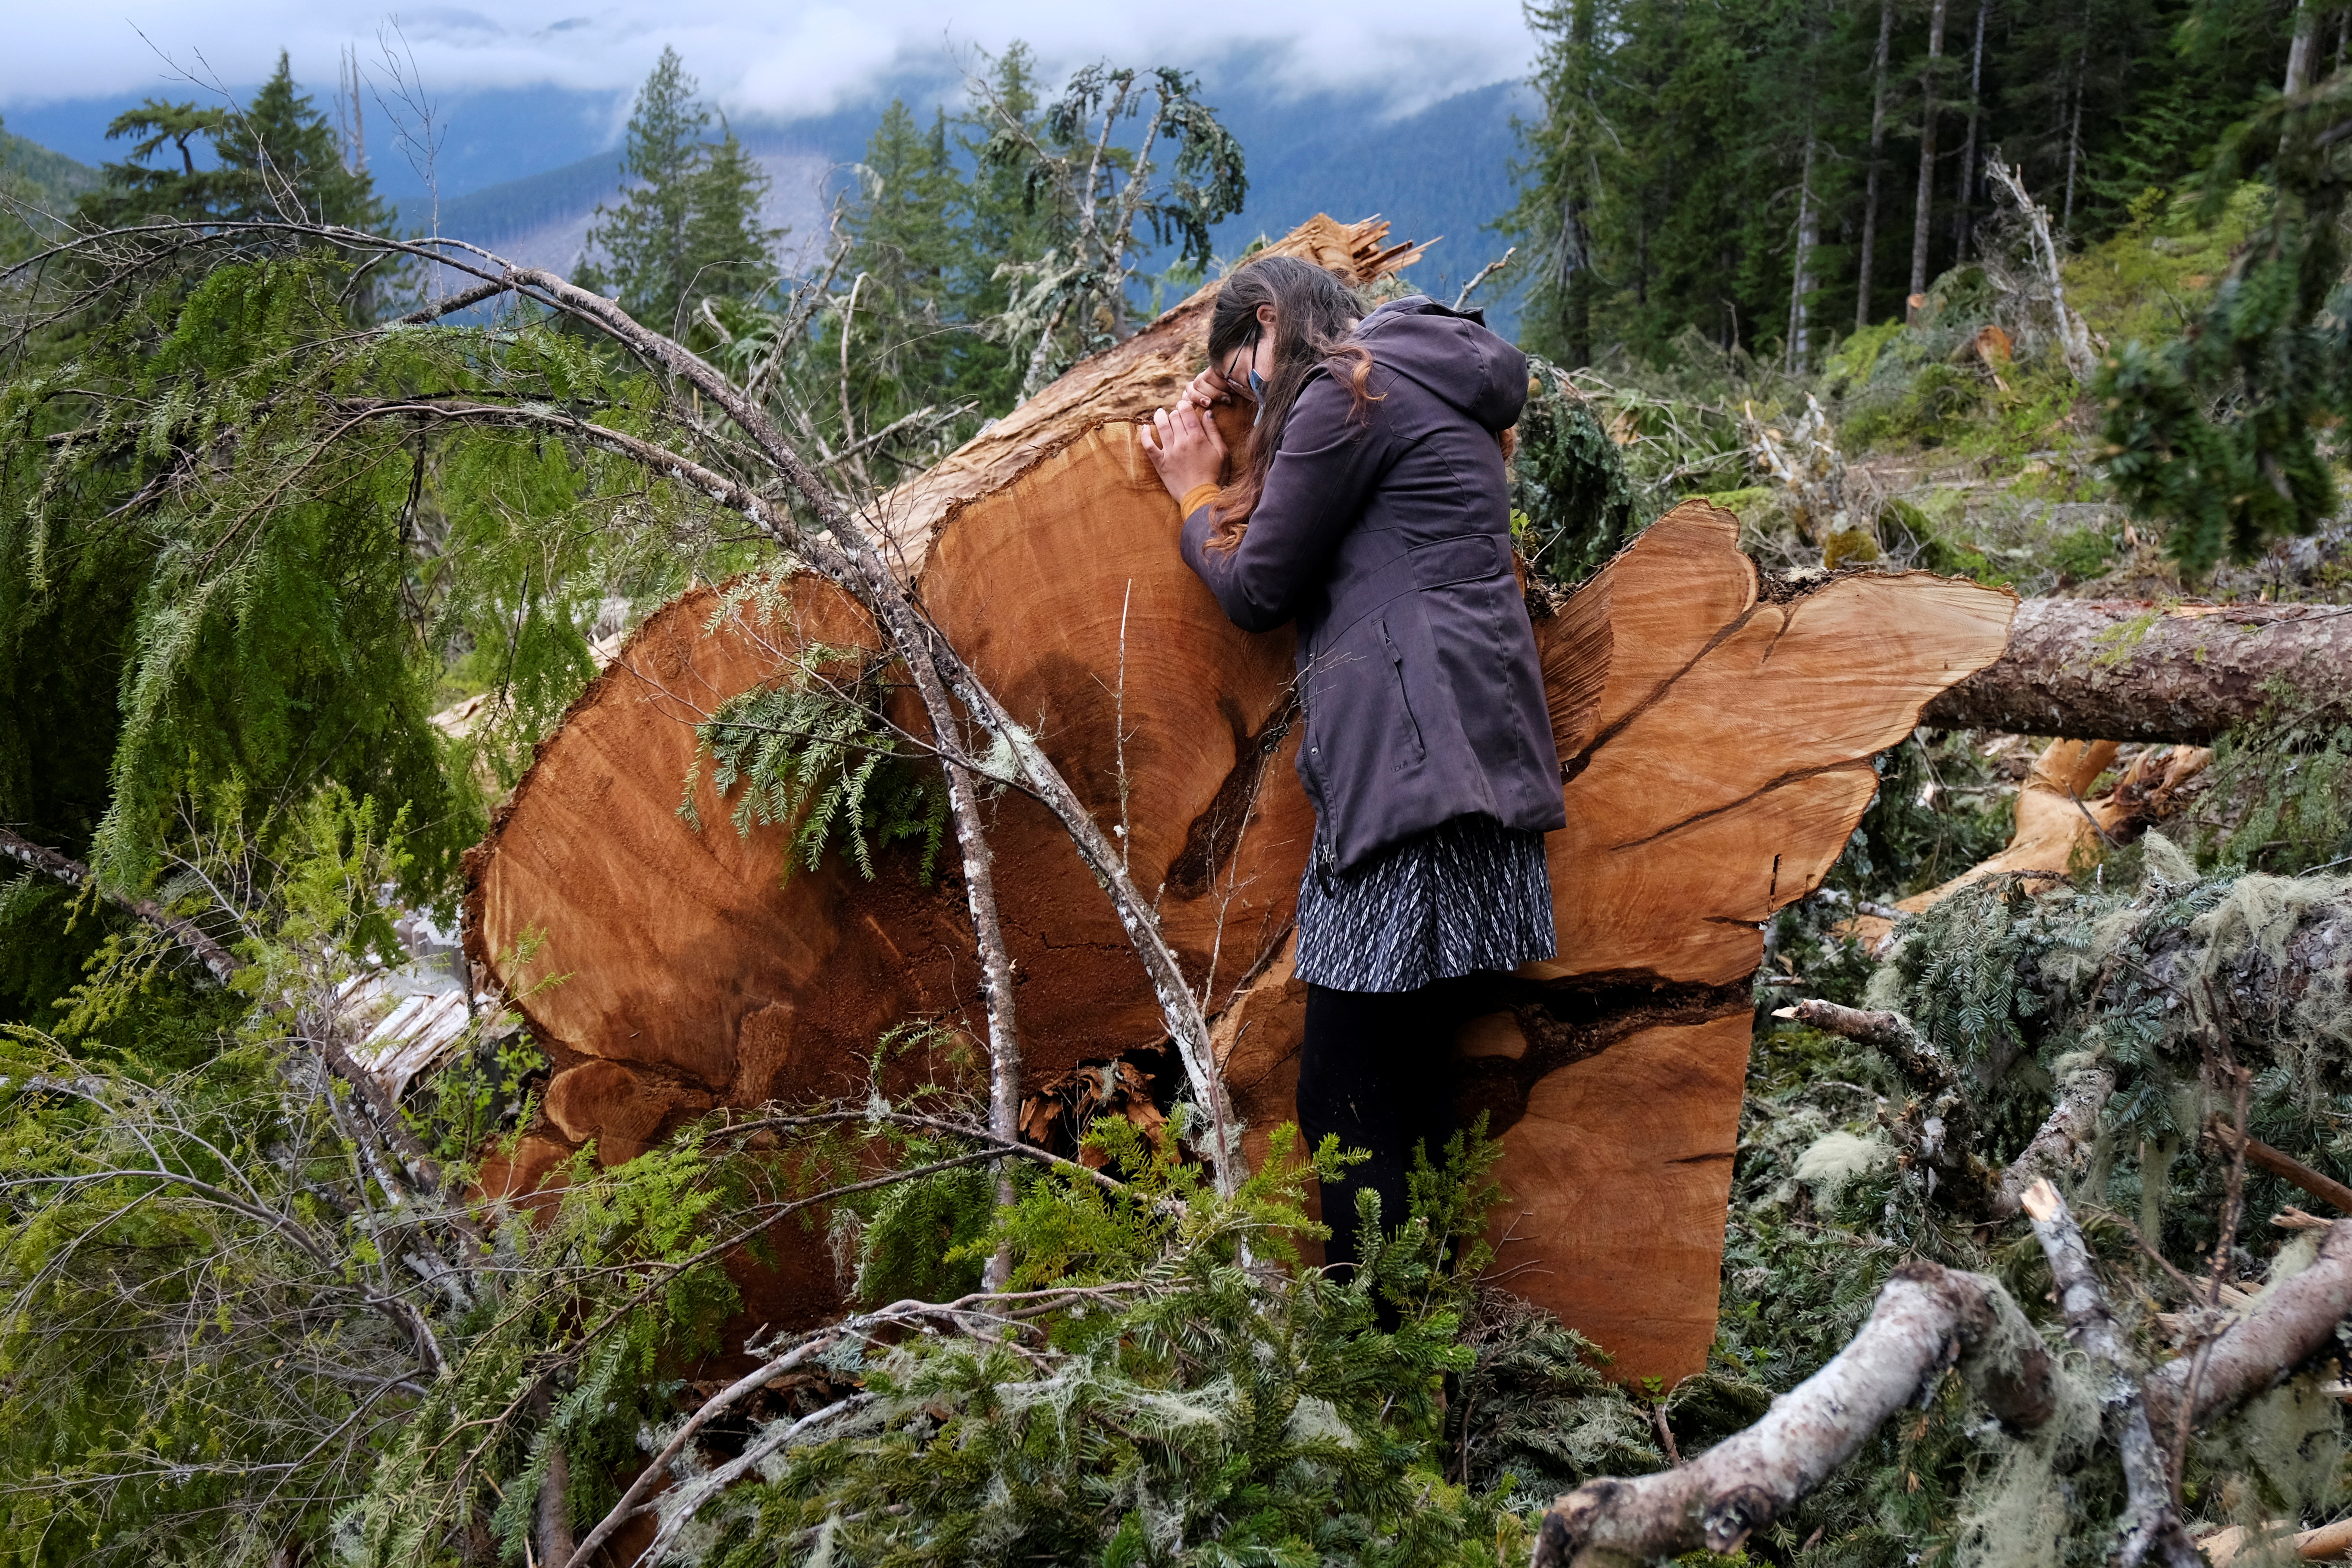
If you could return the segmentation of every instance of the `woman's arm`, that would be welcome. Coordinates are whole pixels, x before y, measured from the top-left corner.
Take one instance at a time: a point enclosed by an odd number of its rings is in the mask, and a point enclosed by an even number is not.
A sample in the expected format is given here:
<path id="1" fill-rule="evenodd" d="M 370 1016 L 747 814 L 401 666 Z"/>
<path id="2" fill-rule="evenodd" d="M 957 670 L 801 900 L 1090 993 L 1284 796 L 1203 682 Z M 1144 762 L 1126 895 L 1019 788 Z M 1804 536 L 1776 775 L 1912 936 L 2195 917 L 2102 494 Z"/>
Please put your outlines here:
<path id="1" fill-rule="evenodd" d="M 1262 495 L 1239 544 L 1230 551 L 1205 548 L 1216 522 L 1206 504 L 1196 504 L 1185 521 L 1181 541 L 1183 557 L 1214 594 L 1230 620 L 1248 631 L 1270 630 L 1294 618 L 1300 596 L 1321 583 L 1340 538 L 1359 517 L 1385 465 L 1385 443 L 1375 440 L 1366 420 L 1353 416 L 1349 393 L 1328 376 L 1318 376 L 1302 390 L 1291 412 Z M 1224 450 L 1213 427 L 1192 408 L 1181 407 L 1172 416 L 1159 416 L 1146 446 L 1171 492 L 1181 500 L 1202 480 L 1194 425 L 1204 427 L 1221 465 Z"/>

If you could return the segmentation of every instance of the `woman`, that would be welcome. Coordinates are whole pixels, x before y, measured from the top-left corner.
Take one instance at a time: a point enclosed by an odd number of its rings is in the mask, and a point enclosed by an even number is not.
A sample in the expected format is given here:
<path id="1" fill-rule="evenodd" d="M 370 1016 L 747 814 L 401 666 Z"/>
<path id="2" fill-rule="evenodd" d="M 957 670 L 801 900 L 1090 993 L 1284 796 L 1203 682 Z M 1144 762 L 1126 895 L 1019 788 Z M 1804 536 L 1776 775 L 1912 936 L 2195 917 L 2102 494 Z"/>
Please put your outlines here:
<path id="1" fill-rule="evenodd" d="M 1328 1134 L 1372 1156 L 1324 1195 L 1331 1263 L 1359 1259 L 1357 1190 L 1377 1191 L 1385 1227 L 1402 1223 L 1412 1147 L 1423 1142 L 1433 1163 L 1452 1129 L 1452 981 L 1551 956 L 1556 945 L 1542 834 L 1564 826 L 1559 773 L 1531 624 L 1513 570 L 1503 437 L 1527 398 L 1527 359 L 1475 320 L 1415 296 L 1370 310 L 1334 275 L 1296 258 L 1265 257 L 1241 266 L 1221 286 L 1211 321 L 1208 369 L 1142 434 L 1149 455 L 1184 516 L 1181 550 L 1237 626 L 1258 632 L 1295 620 L 1306 729 L 1297 764 L 1317 817 L 1316 836 L 1298 899 L 1297 975 L 1309 985 L 1298 1089 L 1299 1123 L 1312 1143 Z M 1205 410 L 1228 396 L 1255 403 L 1251 437 L 1232 481 L 1220 486 L 1227 452 Z"/>

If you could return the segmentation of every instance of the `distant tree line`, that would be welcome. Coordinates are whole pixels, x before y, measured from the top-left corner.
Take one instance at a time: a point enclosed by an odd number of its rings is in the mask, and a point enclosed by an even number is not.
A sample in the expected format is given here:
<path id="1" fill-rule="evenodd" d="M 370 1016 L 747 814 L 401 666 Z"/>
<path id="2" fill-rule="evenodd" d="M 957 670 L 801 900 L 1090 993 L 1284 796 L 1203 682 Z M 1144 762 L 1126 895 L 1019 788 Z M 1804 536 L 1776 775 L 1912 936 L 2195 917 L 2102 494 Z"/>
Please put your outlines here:
<path id="1" fill-rule="evenodd" d="M 1683 331 L 1804 362 L 1844 331 L 1903 314 L 1907 297 L 1973 254 L 1992 204 L 1982 167 L 1997 152 L 2073 236 L 2094 238 L 2116 227 L 2150 190 L 2174 190 L 2202 169 L 2227 132 L 2267 94 L 2301 91 L 2344 61 L 2347 7 L 2339 0 L 1558 0 L 1528 9 L 1539 43 L 1540 120 L 1528 127 L 1522 200 L 1508 223 L 1538 254 L 1525 331 L 1529 344 L 1576 366 L 1619 344 L 1637 358 L 1659 358 Z"/>

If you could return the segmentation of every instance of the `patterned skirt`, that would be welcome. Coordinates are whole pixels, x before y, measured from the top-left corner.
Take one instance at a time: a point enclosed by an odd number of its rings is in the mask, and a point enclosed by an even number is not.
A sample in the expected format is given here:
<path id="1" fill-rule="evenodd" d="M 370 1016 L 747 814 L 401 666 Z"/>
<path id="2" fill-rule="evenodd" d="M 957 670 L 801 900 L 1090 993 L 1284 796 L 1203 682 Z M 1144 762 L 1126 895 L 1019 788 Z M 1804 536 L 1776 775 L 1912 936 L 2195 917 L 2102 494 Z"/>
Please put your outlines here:
<path id="1" fill-rule="evenodd" d="M 1485 971 L 1507 971 L 1557 952 L 1551 891 L 1541 833 L 1508 828 L 1494 818 L 1481 815 L 1460 816 L 1396 846 L 1344 874 L 1324 872 L 1311 863 L 1299 888 L 1296 976 L 1308 983 L 1350 992 L 1403 992 L 1443 979 Z"/>

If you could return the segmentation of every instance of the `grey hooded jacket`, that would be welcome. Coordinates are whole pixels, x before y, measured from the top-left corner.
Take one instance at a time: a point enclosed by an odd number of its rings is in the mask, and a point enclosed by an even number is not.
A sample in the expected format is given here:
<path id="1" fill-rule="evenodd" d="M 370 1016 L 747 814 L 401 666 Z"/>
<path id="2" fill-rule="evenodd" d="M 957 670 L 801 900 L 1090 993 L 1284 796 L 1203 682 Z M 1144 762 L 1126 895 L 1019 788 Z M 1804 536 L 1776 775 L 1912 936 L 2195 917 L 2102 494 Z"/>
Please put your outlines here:
<path id="1" fill-rule="evenodd" d="M 1181 549 L 1235 625 L 1257 632 L 1295 620 L 1307 727 L 1297 766 L 1318 816 L 1317 864 L 1341 872 L 1447 819 L 1484 813 L 1512 827 L 1544 832 L 1565 826 L 1559 768 L 1533 631 L 1513 569 L 1507 479 L 1496 434 L 1515 423 L 1528 395 L 1526 356 L 1471 318 L 1416 296 L 1380 307 L 1356 332 L 1375 357 L 1365 413 L 1353 416 L 1347 384 L 1318 371 L 1294 403 L 1259 504 L 1236 548 L 1207 550 L 1215 514 L 1204 504 L 1184 521 Z"/>

